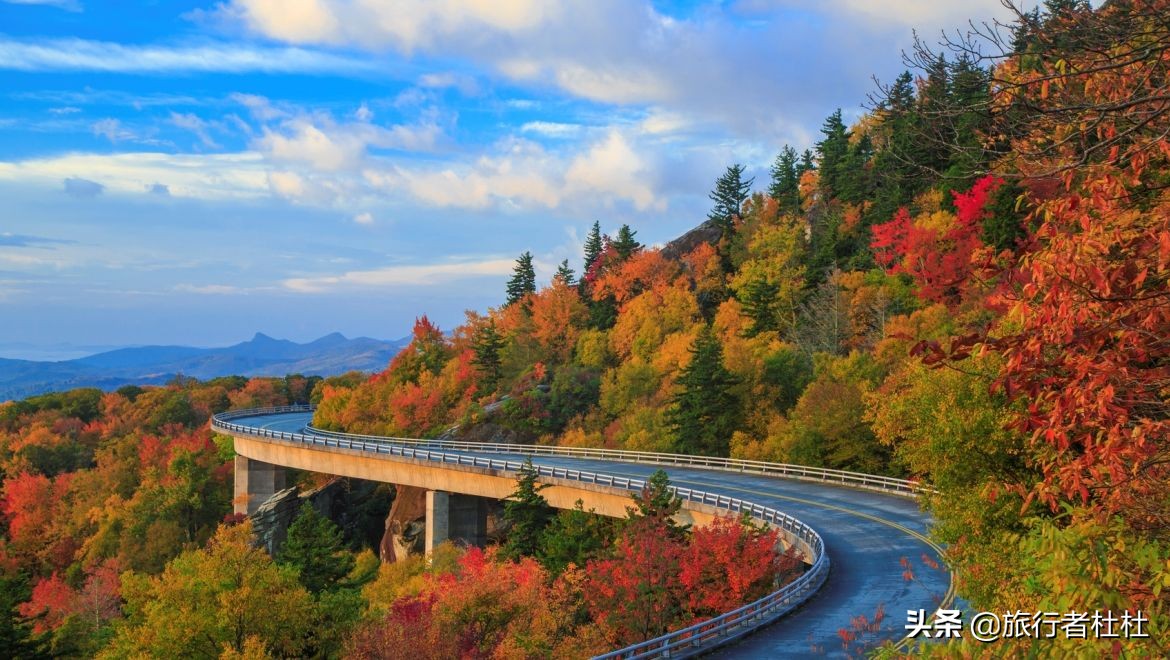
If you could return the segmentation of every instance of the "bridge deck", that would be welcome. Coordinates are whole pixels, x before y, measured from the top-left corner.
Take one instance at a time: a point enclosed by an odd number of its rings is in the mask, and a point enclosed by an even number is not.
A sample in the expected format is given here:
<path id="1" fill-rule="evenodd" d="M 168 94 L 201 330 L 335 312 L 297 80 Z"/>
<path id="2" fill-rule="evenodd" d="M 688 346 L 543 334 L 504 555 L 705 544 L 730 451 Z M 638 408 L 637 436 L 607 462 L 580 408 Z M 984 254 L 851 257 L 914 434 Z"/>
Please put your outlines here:
<path id="1" fill-rule="evenodd" d="M 942 566 L 937 549 L 925 539 L 929 517 L 909 498 L 836 485 L 689 467 L 672 467 L 559 456 L 533 456 L 535 464 L 570 468 L 642 479 L 662 467 L 675 485 L 744 499 L 784 511 L 816 529 L 823 538 L 833 567 L 828 580 L 811 601 L 768 627 L 715 653 L 715 657 L 753 657 L 768 658 L 817 655 L 838 656 L 846 654 L 837 630 L 850 628 L 850 618 L 863 614 L 871 620 L 880 605 L 887 614 L 879 632 L 862 635 L 862 641 L 872 644 L 903 637 L 907 610 L 935 611 L 949 590 L 950 573 L 929 568 L 922 560 L 924 556 Z M 285 432 L 301 432 L 312 417 L 307 412 L 232 419 L 232 423 Z M 915 580 L 906 581 L 902 559 L 910 559 Z M 525 455 L 493 453 L 481 455 L 522 461 Z M 854 656 L 861 648 L 856 642 L 847 649 Z"/>

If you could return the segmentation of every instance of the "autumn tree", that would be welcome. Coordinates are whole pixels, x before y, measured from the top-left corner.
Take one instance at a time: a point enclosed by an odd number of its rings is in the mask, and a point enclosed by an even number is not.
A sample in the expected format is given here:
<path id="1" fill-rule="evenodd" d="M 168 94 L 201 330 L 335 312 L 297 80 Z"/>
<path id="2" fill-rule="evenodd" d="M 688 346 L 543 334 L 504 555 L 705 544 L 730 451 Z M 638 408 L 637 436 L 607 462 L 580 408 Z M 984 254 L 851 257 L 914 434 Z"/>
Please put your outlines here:
<path id="1" fill-rule="evenodd" d="M 779 540 L 779 532 L 774 529 L 761 529 L 735 517 L 718 516 L 709 524 L 694 530 L 690 542 L 679 558 L 679 580 L 685 590 L 684 607 L 692 620 L 701 620 L 732 611 L 744 603 L 753 601 L 773 591 L 783 569 L 792 577 L 798 560 L 777 554 L 776 550 Z"/>
<path id="2" fill-rule="evenodd" d="M 691 359 L 675 381 L 679 389 L 673 398 L 668 417 L 677 451 L 712 456 L 728 456 L 730 438 L 740 420 L 740 403 L 732 389 L 739 380 L 724 367 L 721 343 L 708 325 L 700 331 L 690 351 Z"/>
<path id="3" fill-rule="evenodd" d="M 387 374 L 391 381 L 396 383 L 417 382 L 423 373 L 438 374 L 451 355 L 451 347 L 441 330 L 425 314 L 416 318 L 412 330 L 411 341 L 407 346 L 397 353 L 390 363 Z"/>
<path id="4" fill-rule="evenodd" d="M 303 648 L 314 621 L 312 597 L 298 582 L 293 570 L 281 568 L 252 543 L 252 529 L 249 522 L 219 529 L 206 548 L 184 553 L 170 563 L 161 575 L 154 577 L 131 573 L 123 579 L 126 617 L 111 644 L 99 657 L 108 658 L 132 656 L 180 657 L 187 656 L 216 657 L 227 650 L 240 654 L 258 645 L 264 652 L 275 655 L 297 655 Z"/>
<path id="5" fill-rule="evenodd" d="M 764 332 L 786 332 L 794 326 L 805 283 L 805 250 L 804 227 L 794 216 L 786 215 L 778 218 L 775 222 L 759 227 L 752 235 L 746 246 L 747 257 L 731 280 L 730 286 L 753 322 L 749 334 L 754 335 Z M 764 200 L 758 196 L 753 201 L 752 214 Z"/>
<path id="6" fill-rule="evenodd" d="M 636 525 L 619 539 L 614 558 L 591 560 L 586 568 L 587 581 L 584 593 L 590 617 L 601 627 L 611 647 L 623 646 L 659 636 L 678 626 L 682 619 L 684 588 L 678 577 L 680 557 L 684 549 L 684 544 L 665 527 L 654 525 Z"/>

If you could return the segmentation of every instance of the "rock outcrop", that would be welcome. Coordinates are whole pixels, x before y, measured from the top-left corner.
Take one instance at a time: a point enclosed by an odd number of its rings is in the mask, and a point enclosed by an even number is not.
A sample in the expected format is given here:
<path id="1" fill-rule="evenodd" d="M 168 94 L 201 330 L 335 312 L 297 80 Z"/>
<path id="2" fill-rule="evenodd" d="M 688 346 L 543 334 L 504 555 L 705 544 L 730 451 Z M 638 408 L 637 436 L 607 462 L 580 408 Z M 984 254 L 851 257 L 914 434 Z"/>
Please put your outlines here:
<path id="1" fill-rule="evenodd" d="M 381 518 L 386 509 L 378 507 L 378 500 L 384 502 L 386 497 L 380 483 L 355 479 L 336 478 L 319 488 L 301 492 L 296 485 L 279 491 L 269 498 L 250 516 L 258 544 L 263 547 L 272 555 L 278 553 L 287 535 L 288 527 L 298 514 L 305 502 L 311 503 L 319 514 L 329 518 L 340 527 L 347 538 L 360 538 L 368 536 L 363 529 L 368 523 L 363 519 L 373 514 Z"/>
<path id="2" fill-rule="evenodd" d="M 661 250 L 661 255 L 668 260 L 678 260 L 692 251 L 702 243 L 717 245 L 723 235 L 722 229 L 711 220 L 707 220 L 698 226 L 665 244 Z"/>
<path id="3" fill-rule="evenodd" d="M 384 563 L 394 563 L 414 554 L 423 553 L 425 539 L 426 489 L 412 486 L 395 486 L 395 497 L 385 522 L 385 530 L 379 546 L 379 556 Z"/>

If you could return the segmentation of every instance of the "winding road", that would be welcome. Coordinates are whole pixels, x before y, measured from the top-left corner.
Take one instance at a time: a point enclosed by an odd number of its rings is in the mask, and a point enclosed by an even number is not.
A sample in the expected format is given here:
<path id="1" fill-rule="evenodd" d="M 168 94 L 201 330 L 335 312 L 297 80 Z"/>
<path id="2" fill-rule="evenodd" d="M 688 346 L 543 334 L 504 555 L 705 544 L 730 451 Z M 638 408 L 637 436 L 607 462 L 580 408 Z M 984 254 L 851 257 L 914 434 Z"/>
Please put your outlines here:
<path id="1" fill-rule="evenodd" d="M 912 497 L 817 481 L 690 466 L 665 465 L 571 455 L 533 455 L 536 466 L 591 472 L 616 478 L 644 480 L 659 468 L 666 470 L 674 486 L 737 499 L 783 511 L 819 533 L 831 567 L 827 580 L 803 605 L 770 624 L 716 651 L 715 657 L 760 658 L 855 655 L 887 640 L 899 640 L 904 637 L 908 610 L 924 610 L 927 615 L 953 602 L 951 577 L 940 557 L 940 549 L 926 538 L 929 519 Z M 489 451 L 473 451 L 468 444 L 355 436 L 322 432 L 310 428 L 312 413 L 303 411 L 241 416 L 222 415 L 213 420 L 213 430 L 269 439 L 273 442 L 313 442 L 328 445 L 329 440 L 348 437 L 398 446 L 405 443 L 465 456 L 518 461 L 529 455 L 512 447 L 489 445 Z M 854 631 L 853 619 L 863 614 L 872 624 L 879 609 L 885 611 L 879 629 L 857 632 L 857 638 L 846 645 L 839 630 Z M 378 456 L 387 460 L 402 460 L 392 456 Z"/>

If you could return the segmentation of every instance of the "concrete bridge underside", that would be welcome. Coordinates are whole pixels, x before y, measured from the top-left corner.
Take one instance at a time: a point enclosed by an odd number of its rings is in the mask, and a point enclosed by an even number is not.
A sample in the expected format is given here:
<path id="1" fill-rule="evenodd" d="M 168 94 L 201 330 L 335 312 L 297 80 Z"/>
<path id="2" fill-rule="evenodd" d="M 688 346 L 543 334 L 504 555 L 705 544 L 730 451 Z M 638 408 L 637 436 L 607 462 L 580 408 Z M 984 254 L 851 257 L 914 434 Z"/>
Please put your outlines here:
<path id="1" fill-rule="evenodd" d="M 514 475 L 484 468 L 465 466 L 454 467 L 411 458 L 385 459 L 339 448 L 324 452 L 307 447 L 279 444 L 240 434 L 232 434 L 235 442 L 235 512 L 250 515 L 267 499 L 286 486 L 285 469 L 291 468 L 406 486 L 416 486 L 427 490 L 425 547 L 428 553 L 438 544 L 449 539 L 482 546 L 486 535 L 486 499 L 504 500 L 516 490 L 516 479 Z M 540 481 L 548 486 L 540 492 L 553 508 L 572 509 L 580 499 L 586 509 L 611 517 L 625 517 L 631 502 L 628 493 L 616 493 L 606 487 L 542 477 Z M 683 524 L 705 525 L 721 513 L 719 509 L 688 501 L 676 517 Z"/>

